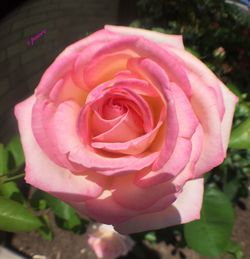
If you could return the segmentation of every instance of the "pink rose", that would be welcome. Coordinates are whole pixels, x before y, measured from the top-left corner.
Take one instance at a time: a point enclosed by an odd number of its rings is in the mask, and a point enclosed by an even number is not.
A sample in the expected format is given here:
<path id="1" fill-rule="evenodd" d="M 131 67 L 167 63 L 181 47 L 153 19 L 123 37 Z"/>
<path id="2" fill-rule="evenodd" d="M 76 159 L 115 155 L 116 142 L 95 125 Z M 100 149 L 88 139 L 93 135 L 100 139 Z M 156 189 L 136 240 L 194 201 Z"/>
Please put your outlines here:
<path id="1" fill-rule="evenodd" d="M 237 99 L 213 73 L 200 61 L 184 49 L 181 36 L 170 35 L 139 29 L 111 26 L 105 28 L 67 47 L 46 71 L 32 96 L 16 106 L 15 113 L 17 117 L 26 159 L 26 182 L 59 198 L 75 207 L 78 212 L 105 224 L 112 224 L 119 233 L 133 233 L 188 222 L 199 218 L 203 192 L 203 174 L 222 163 L 226 155 L 233 115 Z"/>
<path id="2" fill-rule="evenodd" d="M 132 248 L 134 244 L 134 241 L 128 236 L 122 235 L 115 231 L 113 227 L 111 225 L 99 224 L 94 224 L 89 229 L 87 235 L 88 233 L 88 243 L 95 253 L 98 258 L 105 259 L 114 259 L 127 254 Z"/>

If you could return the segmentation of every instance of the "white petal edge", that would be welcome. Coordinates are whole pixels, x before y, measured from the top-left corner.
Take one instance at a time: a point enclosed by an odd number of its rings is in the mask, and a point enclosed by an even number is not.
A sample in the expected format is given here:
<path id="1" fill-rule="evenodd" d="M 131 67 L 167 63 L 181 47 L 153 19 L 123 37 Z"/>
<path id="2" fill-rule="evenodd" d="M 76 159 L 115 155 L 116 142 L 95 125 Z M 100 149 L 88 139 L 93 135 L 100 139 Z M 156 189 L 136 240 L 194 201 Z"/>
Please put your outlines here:
<path id="1" fill-rule="evenodd" d="M 227 149 L 229 141 L 233 118 L 235 108 L 238 101 L 238 97 L 231 92 L 221 81 L 219 84 L 221 89 L 224 101 L 225 108 L 225 112 L 223 118 L 221 126 L 223 149 L 224 147 L 225 154 Z"/>
<path id="2" fill-rule="evenodd" d="M 105 30 L 124 35 L 131 35 L 142 36 L 146 39 L 153 41 L 157 43 L 161 43 L 169 45 L 172 47 L 180 49 L 184 49 L 183 40 L 182 35 L 172 35 L 166 34 L 159 32 L 153 31 L 137 28 L 129 27 L 117 26 L 109 25 L 105 25 Z"/>

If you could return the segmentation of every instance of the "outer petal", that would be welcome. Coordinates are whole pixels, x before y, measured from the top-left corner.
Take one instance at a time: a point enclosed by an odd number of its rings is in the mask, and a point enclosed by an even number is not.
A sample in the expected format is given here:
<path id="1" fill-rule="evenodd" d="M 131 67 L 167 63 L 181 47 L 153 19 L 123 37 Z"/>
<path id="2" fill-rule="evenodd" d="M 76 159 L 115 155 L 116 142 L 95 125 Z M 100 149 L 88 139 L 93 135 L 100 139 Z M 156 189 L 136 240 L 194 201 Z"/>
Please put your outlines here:
<path id="1" fill-rule="evenodd" d="M 189 74 L 189 78 L 192 84 L 193 90 L 193 95 L 191 101 L 194 110 L 199 120 L 204 132 L 203 145 L 201 156 L 199 160 L 196 165 L 196 176 L 198 177 L 208 171 L 222 163 L 223 159 L 224 161 L 225 154 L 222 143 L 221 124 L 219 113 L 217 108 L 216 95 L 212 88 L 206 88 L 200 87 L 202 84 L 199 78 L 193 74 Z"/>
<path id="2" fill-rule="evenodd" d="M 120 36 L 116 34 L 111 32 L 104 29 L 102 29 L 92 34 L 87 37 L 76 42 L 68 46 L 57 58 L 62 58 L 60 57 L 71 55 L 77 53 L 79 53 L 88 46 L 93 44 L 94 43 L 99 42 L 97 43 L 102 43 L 110 41 L 120 37 Z"/>
<path id="3" fill-rule="evenodd" d="M 223 144 L 224 150 L 226 152 L 228 145 L 232 123 L 235 107 L 238 100 L 238 97 L 236 96 L 231 92 L 228 89 L 221 81 L 220 84 L 219 82 L 222 91 L 223 99 L 224 97 L 225 111 L 224 116 L 223 118 L 221 127 Z"/>
<path id="4" fill-rule="evenodd" d="M 135 212 L 132 210 L 123 207 L 118 204 L 113 200 L 112 195 L 109 190 L 108 192 L 107 190 L 97 199 L 92 199 L 86 202 L 85 205 L 85 209 L 87 210 L 87 214 L 98 221 L 107 224 L 113 224 L 125 220 L 134 216 Z"/>
<path id="5" fill-rule="evenodd" d="M 222 93 L 219 85 L 220 83 L 218 79 L 214 74 L 207 66 L 194 56 L 190 53 L 186 51 L 181 51 L 174 49 L 172 49 L 173 52 L 180 57 L 180 63 L 184 62 L 184 66 L 192 73 L 199 77 L 200 81 L 200 87 L 208 87 L 213 88 L 216 94 L 215 96 L 217 101 L 217 106 L 220 116 L 221 120 L 223 117 L 223 115 L 225 111 L 224 102 L 223 103 Z"/>
<path id="6" fill-rule="evenodd" d="M 47 70 L 46 70 L 41 79 L 38 86 L 35 91 L 36 95 L 49 95 L 50 92 L 58 81 L 66 76 L 72 69 L 75 61 L 77 57 L 77 54 L 69 56 L 65 56 L 61 58 L 57 58 Z"/>
<path id="7" fill-rule="evenodd" d="M 140 215 L 118 224 L 114 226 L 115 230 L 122 234 L 128 234 L 140 232 L 148 230 L 153 230 L 163 228 L 174 225 L 186 223 L 200 218 L 200 212 L 202 204 L 203 195 L 204 183 L 203 179 L 199 179 L 191 180 L 186 183 L 182 191 L 175 202 L 170 206 L 164 210 L 159 212 Z"/>
<path id="8" fill-rule="evenodd" d="M 143 188 L 144 187 L 149 187 L 153 185 L 163 183 L 161 182 L 167 181 L 181 172 L 190 160 L 190 156 L 192 148 L 192 145 L 190 140 L 183 138 L 179 137 L 177 139 L 175 148 L 171 156 L 164 166 L 159 170 L 155 171 L 145 172 L 141 172 L 136 175 L 136 179 L 135 180 L 137 185 Z"/>
<path id="9" fill-rule="evenodd" d="M 54 117 L 57 112 L 61 114 L 60 109 L 61 105 L 63 108 L 65 102 L 61 104 L 57 107 L 55 104 L 40 96 L 36 100 L 33 106 L 32 111 L 32 132 L 38 144 L 43 151 L 52 161 L 58 165 L 71 171 L 78 171 L 82 172 L 83 170 L 68 160 L 66 152 L 63 151 L 63 147 L 69 138 L 65 139 L 61 143 L 57 141 L 58 133 L 57 135 L 56 129 L 59 128 L 59 134 L 62 130 L 66 131 L 60 123 L 65 123 L 65 117 L 67 120 L 67 122 L 73 118 L 67 117 L 63 114 L 63 119 L 60 120 L 59 124 L 55 123 Z M 67 101 L 75 104 L 75 106 L 80 106 L 72 101 Z M 68 128 L 69 123 L 66 123 Z"/>
<path id="10" fill-rule="evenodd" d="M 156 202 L 168 194 L 172 193 L 170 188 L 165 188 L 157 186 L 152 186 L 148 188 L 143 188 L 136 186 L 134 182 L 136 176 L 132 175 L 124 175 L 126 176 L 115 177 L 112 184 L 111 188 L 114 190 L 113 193 L 114 200 L 123 207 L 128 208 L 134 210 L 140 210 L 145 209 L 152 206 Z"/>
<path id="11" fill-rule="evenodd" d="M 21 139 L 24 150 L 26 161 L 26 175 L 25 180 L 29 183 L 38 188 L 66 201 L 78 201 L 99 196 L 102 192 L 103 188 L 106 183 L 106 178 L 96 174 L 77 176 L 73 174 L 65 168 L 60 167 L 54 163 L 46 156 L 38 145 L 33 135 L 31 124 L 31 113 L 36 97 L 32 96 L 15 107 L 15 114 L 17 118 L 19 128 L 21 135 Z"/>
<path id="12" fill-rule="evenodd" d="M 105 25 L 105 30 L 114 32 L 119 34 L 126 35 L 135 35 L 142 36 L 147 39 L 158 43 L 164 43 L 171 46 L 176 47 L 174 48 L 184 49 L 182 35 L 170 35 L 162 33 L 143 29 L 128 27 L 119 26 Z"/>
<path id="13" fill-rule="evenodd" d="M 75 204 L 77 209 L 80 214 L 84 214 L 90 217 L 95 219 L 100 222 L 107 224 L 116 224 L 124 221 L 141 214 L 148 213 L 156 212 L 166 208 L 176 200 L 177 194 L 171 194 L 164 197 L 158 201 L 147 208 L 140 210 L 132 210 L 123 206 L 122 206 L 113 199 L 111 192 L 106 190 L 96 199 L 90 199 L 83 204 Z"/>

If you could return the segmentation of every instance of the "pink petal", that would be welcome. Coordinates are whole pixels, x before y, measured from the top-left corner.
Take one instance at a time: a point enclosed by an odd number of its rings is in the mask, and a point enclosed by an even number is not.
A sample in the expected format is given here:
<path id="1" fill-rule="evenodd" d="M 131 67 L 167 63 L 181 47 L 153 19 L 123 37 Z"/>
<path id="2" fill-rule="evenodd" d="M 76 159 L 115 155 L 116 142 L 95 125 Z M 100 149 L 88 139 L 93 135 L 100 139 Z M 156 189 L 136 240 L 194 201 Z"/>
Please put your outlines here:
<path id="1" fill-rule="evenodd" d="M 97 135 L 104 133 L 104 132 L 109 130 L 115 126 L 123 117 L 123 115 L 122 115 L 111 120 L 103 119 L 97 111 L 93 110 L 92 120 L 91 123 L 92 127 L 91 129 L 93 133 L 94 136 Z"/>
<path id="2" fill-rule="evenodd" d="M 186 223 L 200 218 L 200 213 L 202 202 L 204 185 L 203 179 L 200 178 L 187 182 L 184 187 L 182 191 L 175 202 L 170 206 L 163 210 L 159 212 L 146 214 L 135 217 L 120 223 L 114 225 L 116 231 L 122 234 L 128 234 L 151 230 L 159 229 L 174 225 Z"/>
<path id="3" fill-rule="evenodd" d="M 131 210 L 123 207 L 118 204 L 114 201 L 110 192 L 106 190 L 102 195 L 97 198 L 99 199 L 92 199 L 88 201 L 85 202 L 85 209 L 87 210 L 87 214 L 92 218 L 96 220 L 105 224 L 114 224 L 122 221 L 132 217 L 135 213 Z"/>
<path id="4" fill-rule="evenodd" d="M 159 89 L 164 97 L 167 107 L 167 113 L 166 128 L 164 134 L 165 138 L 163 143 L 159 157 L 155 162 L 152 169 L 155 170 L 162 168 L 173 152 L 175 147 L 179 129 L 178 122 L 176 114 L 176 109 L 172 91 L 170 84 L 167 77 L 165 73 L 161 67 L 151 60 L 147 59 L 134 59 L 129 61 L 129 67 L 133 72 L 138 73 L 144 77 L 146 77 L 148 81 L 152 82 L 152 84 Z"/>
<path id="5" fill-rule="evenodd" d="M 128 111 L 123 117 L 114 127 L 107 131 L 101 134 L 94 137 L 92 141 L 111 142 L 123 142 L 128 141 L 132 139 L 134 139 L 141 135 L 143 133 L 143 129 L 136 126 L 138 125 L 136 116 L 135 115 L 132 111 L 128 110 Z"/>
<path id="6" fill-rule="evenodd" d="M 82 167 L 88 168 L 98 173 L 108 176 L 117 175 L 121 175 L 134 173 L 141 170 L 146 167 L 150 166 L 155 160 L 158 155 L 158 152 L 150 152 L 152 153 L 145 152 L 137 156 L 114 157 L 105 157 L 97 154 L 93 152 L 91 152 L 82 145 L 80 145 L 70 150 L 69 157 L 70 161 L 78 164 L 84 166 Z"/>
<path id="7" fill-rule="evenodd" d="M 87 90 L 91 90 L 99 83 L 103 82 L 108 79 L 109 80 L 118 72 L 124 70 L 121 68 L 125 65 L 124 69 L 126 69 L 127 58 L 136 54 L 130 50 L 126 47 L 129 43 L 133 43 L 136 39 L 135 37 L 129 37 L 123 38 L 116 34 L 109 32 L 106 34 L 111 34 L 109 38 L 113 39 L 110 43 L 104 36 L 104 40 L 99 39 L 99 40 L 91 43 L 90 45 L 84 46 L 80 53 L 79 53 L 75 62 L 73 71 L 72 76 L 75 83 L 83 88 Z M 110 66 L 110 63 L 115 62 L 113 61 L 117 60 L 121 70 L 117 70 L 115 66 Z M 105 69 L 104 73 L 99 74 L 103 69 Z M 98 69 L 94 69 L 97 64 L 99 67 Z M 114 47 L 113 49 L 110 49 L 110 45 Z M 109 72 L 109 77 L 105 76 Z M 94 78 L 98 78 L 97 82 Z"/>
<path id="8" fill-rule="evenodd" d="M 179 137 L 177 140 L 175 148 L 172 154 L 169 159 L 166 163 L 160 170 L 147 172 L 141 172 L 136 175 L 135 184 L 140 187 L 145 188 L 162 183 L 162 182 L 167 181 L 181 172 L 190 160 L 190 156 L 192 149 L 191 141 L 187 139 Z"/>
<path id="9" fill-rule="evenodd" d="M 38 85 L 35 92 L 36 96 L 39 95 L 48 96 L 53 88 L 59 80 L 67 76 L 73 68 L 74 63 L 77 57 L 76 53 L 75 55 L 60 57 L 62 58 L 57 58 L 49 67 L 45 72 L 42 77 L 41 80 Z"/>
<path id="10" fill-rule="evenodd" d="M 186 51 L 176 50 L 177 49 L 172 49 L 172 50 L 180 59 L 183 64 L 188 70 L 189 71 L 195 74 L 200 79 L 200 83 L 204 88 L 207 87 L 212 87 L 216 94 L 217 105 L 221 120 L 223 117 L 223 113 L 224 115 L 225 109 L 223 99 L 222 92 L 220 88 L 220 84 L 218 79 L 208 67 L 202 62 L 190 53 Z"/>
<path id="11" fill-rule="evenodd" d="M 157 184 L 163 181 L 169 180 L 172 177 L 178 174 L 185 166 L 189 161 L 192 148 L 191 141 L 187 138 L 191 138 L 194 133 L 195 129 L 197 128 L 198 122 L 197 118 L 192 109 L 190 102 L 178 86 L 171 84 L 172 90 L 173 95 L 175 103 L 178 121 L 180 126 L 179 135 L 177 139 L 173 153 L 169 159 L 162 168 L 158 170 L 154 170 L 148 173 L 138 173 L 136 183 L 139 186 L 144 187 L 149 186 L 153 184 Z M 182 158 L 180 161 L 180 156 Z"/>
<path id="12" fill-rule="evenodd" d="M 158 201 L 164 197 L 170 194 L 175 194 L 175 188 L 171 187 L 171 182 L 170 184 L 166 184 L 150 186 L 147 188 L 143 188 L 139 187 L 134 184 L 135 176 L 133 175 L 127 175 L 123 176 L 115 177 L 113 181 L 112 187 L 114 200 L 123 207 L 134 210 L 144 210 L 152 206 Z"/>
<path id="13" fill-rule="evenodd" d="M 182 37 L 182 35 L 170 35 L 158 32 L 152 31 L 136 28 L 119 26 L 105 25 L 105 30 L 117 33 L 123 35 L 133 35 L 142 36 L 147 39 L 153 41 L 157 43 L 164 43 L 170 46 L 177 48 L 183 49 L 184 47 Z"/>
<path id="14" fill-rule="evenodd" d="M 184 93 L 189 97 L 191 96 L 192 92 L 191 86 L 186 73 L 185 68 L 181 65 L 180 58 L 172 52 L 172 48 L 160 48 L 158 45 L 151 42 L 143 39 L 139 39 L 136 43 L 135 47 L 134 47 L 138 54 L 142 57 L 146 57 L 151 60 L 155 62 L 166 71 L 167 74 L 170 79 L 170 81 L 174 82 L 181 87 Z"/>
<path id="15" fill-rule="evenodd" d="M 129 88 L 125 88 L 124 86 L 124 91 L 128 93 L 128 98 L 138 107 L 137 110 L 139 110 L 140 114 L 139 114 L 143 121 L 143 127 L 145 132 L 148 132 L 152 130 L 154 126 L 153 118 L 151 110 L 149 105 L 145 100 L 144 98 L 137 94 L 133 92 L 133 90 Z"/>
<path id="16" fill-rule="evenodd" d="M 53 145 L 51 144 L 54 140 L 53 138 L 52 140 L 48 137 L 48 133 L 45 127 L 45 123 L 49 123 L 55 112 L 56 108 L 56 106 L 45 98 L 39 97 L 41 98 L 36 99 L 36 100 L 32 108 L 32 130 L 35 138 L 37 142 L 41 148 L 46 154 L 50 159 L 60 166 L 65 167 L 67 167 L 69 163 L 68 162 L 66 156 L 59 152 L 58 147 L 57 145 Z"/>
<path id="17" fill-rule="evenodd" d="M 106 178 L 95 174 L 78 176 L 73 174 L 65 168 L 60 167 L 51 161 L 40 148 L 33 135 L 31 124 L 31 118 L 32 108 L 35 102 L 35 97 L 33 96 L 18 104 L 15 108 L 15 114 L 17 118 L 19 128 L 21 135 L 21 139 L 24 150 L 26 161 L 26 173 L 25 180 L 30 184 L 38 188 L 66 201 L 70 200 L 75 201 L 85 200 L 90 198 L 97 197 L 101 194 L 106 183 Z"/>
<path id="18" fill-rule="evenodd" d="M 56 103 L 59 103 L 68 100 L 73 100 L 79 104 L 79 105 L 83 105 L 85 101 L 88 93 L 81 88 L 76 85 L 72 80 L 72 79 L 70 75 L 68 75 L 64 77 L 66 78 L 59 80 L 52 89 L 49 96 L 52 101 Z"/>
<path id="19" fill-rule="evenodd" d="M 203 141 L 203 146 L 201 156 L 199 160 L 196 165 L 196 173 L 197 177 L 217 166 L 224 160 L 225 154 L 223 149 L 221 131 L 221 123 L 217 107 L 217 103 L 215 93 L 212 88 L 205 88 L 201 87 L 202 83 L 198 77 L 190 73 L 189 78 L 193 87 L 193 95 L 191 101 L 194 110 L 199 120 L 204 132 Z"/>
<path id="20" fill-rule="evenodd" d="M 132 139 L 126 142 L 116 142 L 112 143 L 104 142 L 92 142 L 92 147 L 100 149 L 103 149 L 107 151 L 113 152 L 117 152 L 125 154 L 129 154 L 134 155 L 139 154 L 145 151 L 150 145 L 153 141 L 155 137 L 158 132 L 158 130 L 162 124 L 161 120 L 156 127 L 151 131 L 141 136 L 134 139 Z"/>
<path id="21" fill-rule="evenodd" d="M 84 80 L 90 89 L 104 82 L 113 78 L 116 73 L 120 71 L 125 70 L 127 65 L 127 61 L 131 56 L 125 53 L 114 53 L 116 54 L 103 55 L 95 58 L 87 64 L 85 68 L 84 69 L 83 74 Z"/>
<path id="22" fill-rule="evenodd" d="M 72 55 L 73 54 L 80 53 L 87 47 L 91 45 L 93 45 L 93 43 L 104 43 L 121 37 L 119 35 L 108 31 L 104 29 L 100 29 L 102 30 L 97 31 L 86 37 L 68 46 L 58 57 L 60 58 L 64 56 Z"/>
<path id="23" fill-rule="evenodd" d="M 144 153 L 139 156 L 113 157 L 105 157 L 97 154 L 82 143 L 78 135 L 76 126 L 80 107 L 75 103 L 71 101 L 68 101 L 61 104 L 58 108 L 52 121 L 48 122 L 50 128 L 49 132 L 51 139 L 44 144 L 55 143 L 49 146 L 51 149 L 56 147 L 57 154 L 65 154 L 71 163 L 75 170 L 73 171 L 79 172 L 79 168 L 83 171 L 90 169 L 98 172 L 104 175 L 110 175 L 120 173 L 129 173 L 132 171 L 136 171 L 148 166 L 153 163 L 157 155 L 157 152 L 148 153 Z M 47 136 L 45 140 L 49 140 Z M 65 136 L 71 136 L 66 138 Z M 49 150 L 47 145 L 47 150 Z"/>
<path id="24" fill-rule="evenodd" d="M 86 46 L 85 47 L 78 55 L 76 60 L 74 64 L 74 67 L 72 71 L 72 77 L 74 82 L 82 88 L 88 91 L 90 90 L 88 86 L 85 81 L 84 76 L 84 69 L 89 62 L 94 59 L 94 57 L 99 50 L 103 48 L 104 43 L 102 42 L 100 42 L 96 41 L 98 42 L 94 42 L 90 45 Z"/>
<path id="25" fill-rule="evenodd" d="M 175 83 L 171 83 L 171 88 L 174 99 L 176 109 L 177 119 L 179 123 L 179 131 L 178 136 L 185 138 L 191 138 L 198 125 L 199 122 L 195 113 L 194 112 L 189 100 L 183 92 L 180 87 L 178 87 Z"/>
<path id="26" fill-rule="evenodd" d="M 141 214 L 148 213 L 156 212 L 168 206 L 176 200 L 176 195 L 172 194 L 166 196 L 158 201 L 148 208 L 144 210 L 130 210 L 130 209 L 120 205 L 112 198 L 112 193 L 106 190 L 103 194 L 96 199 L 90 199 L 86 201 L 82 212 L 80 206 L 78 210 L 81 214 L 84 212 L 90 217 L 96 220 L 105 224 L 116 224 L 124 221 Z"/>
<path id="27" fill-rule="evenodd" d="M 32 128 L 34 136 L 37 142 L 42 149 L 51 160 L 60 166 L 67 168 L 72 171 L 78 171 L 82 172 L 84 168 L 79 168 L 79 166 L 73 163 L 68 160 L 66 152 L 63 151 L 63 145 L 65 142 L 65 137 L 61 142 L 58 142 L 58 138 L 59 134 L 57 134 L 56 129 L 58 126 L 60 129 L 61 125 L 54 122 L 54 116 L 57 111 L 56 105 L 45 99 L 40 96 L 36 101 L 33 107 L 32 114 Z M 64 122 L 65 118 L 69 120 L 72 119 L 67 117 L 63 114 L 61 121 Z"/>
<path id="28" fill-rule="evenodd" d="M 114 85 L 111 87 L 115 88 L 120 89 L 126 88 L 131 90 L 135 93 L 141 95 L 143 95 L 153 97 L 159 97 L 157 91 L 146 81 L 135 77 L 137 75 L 133 75 L 134 77 L 126 78 L 126 76 L 125 75 L 123 79 L 121 76 L 121 73 L 116 75 Z M 128 75 L 131 76 L 133 76 L 132 75 Z"/>
<path id="29" fill-rule="evenodd" d="M 235 107 L 239 98 L 236 96 L 231 92 L 228 89 L 222 82 L 219 82 L 219 84 L 221 88 L 225 106 L 225 111 L 221 126 L 222 138 L 224 151 L 225 153 L 227 149 L 230 136 L 231 126 L 232 128 L 232 123 Z"/>
<path id="30" fill-rule="evenodd" d="M 98 50 L 98 51 L 94 57 L 98 57 L 98 56 L 111 54 L 115 52 L 124 51 L 129 51 L 133 57 L 146 57 L 152 60 L 160 65 L 166 72 L 169 76 L 172 81 L 177 83 L 183 90 L 187 96 L 191 96 L 192 90 L 185 70 L 183 66 L 181 65 L 180 58 L 173 53 L 171 49 L 167 50 L 152 42 L 145 39 L 141 37 L 135 36 L 126 36 L 108 43 L 104 44 L 102 48 Z"/>
<path id="31" fill-rule="evenodd" d="M 116 114 L 119 110 L 116 112 L 112 106 L 108 105 L 104 105 L 104 103 L 112 99 L 113 100 L 119 99 L 119 103 L 125 107 L 132 109 L 142 118 L 144 130 L 147 132 L 152 131 L 154 123 L 152 113 L 147 101 L 142 97 L 140 95 L 140 88 L 142 89 L 144 86 L 144 92 L 150 93 L 149 89 L 152 89 L 151 92 L 154 91 L 154 97 L 158 93 L 143 80 L 133 79 L 123 80 L 118 80 L 108 81 L 100 85 L 91 91 L 87 99 L 86 103 L 92 103 L 93 109 L 102 111 L 103 118 L 106 119 L 104 113 L 112 119 L 122 114 Z"/>

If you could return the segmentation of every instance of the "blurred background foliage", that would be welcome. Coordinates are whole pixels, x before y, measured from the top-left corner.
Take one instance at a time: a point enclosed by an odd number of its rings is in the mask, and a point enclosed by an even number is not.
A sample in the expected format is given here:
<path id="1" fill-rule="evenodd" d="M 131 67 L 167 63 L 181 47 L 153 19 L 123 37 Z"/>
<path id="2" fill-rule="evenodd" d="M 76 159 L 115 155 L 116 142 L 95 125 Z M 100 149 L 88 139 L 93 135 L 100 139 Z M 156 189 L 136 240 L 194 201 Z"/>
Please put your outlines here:
<path id="1" fill-rule="evenodd" d="M 139 0 L 137 3 L 137 12 L 139 18 L 132 22 L 131 26 L 140 27 L 144 28 L 172 34 L 182 34 L 184 39 L 184 45 L 188 48 L 202 60 L 208 64 L 213 71 L 222 78 L 224 82 L 235 86 L 244 92 L 250 92 L 250 80 L 249 76 L 250 64 L 249 65 L 250 49 L 246 47 L 250 45 L 250 20 L 249 11 L 243 10 L 239 8 L 235 5 L 229 4 L 222 0 L 191 0 L 187 1 L 183 0 Z"/>

